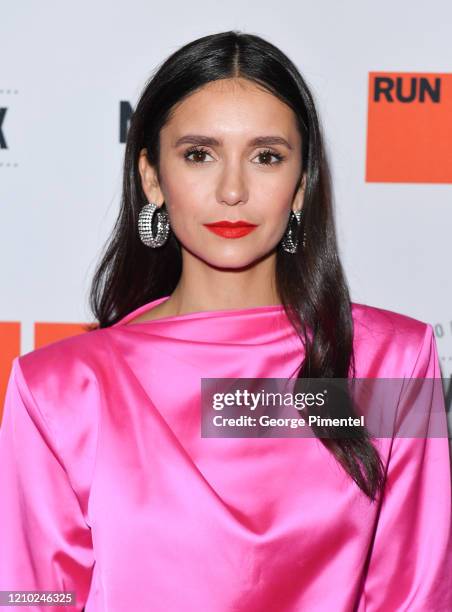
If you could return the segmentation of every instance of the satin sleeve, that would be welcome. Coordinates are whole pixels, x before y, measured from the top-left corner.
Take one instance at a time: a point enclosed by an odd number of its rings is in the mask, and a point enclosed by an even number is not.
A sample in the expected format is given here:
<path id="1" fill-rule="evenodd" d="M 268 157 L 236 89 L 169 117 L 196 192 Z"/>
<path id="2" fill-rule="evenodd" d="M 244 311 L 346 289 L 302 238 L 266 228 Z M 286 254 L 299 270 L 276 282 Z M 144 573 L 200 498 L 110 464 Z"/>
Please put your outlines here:
<path id="1" fill-rule="evenodd" d="M 31 611 L 82 610 L 88 595 L 94 562 L 91 533 L 85 520 L 76 494 L 70 482 L 61 458 L 57 441 L 44 415 L 34 400 L 25 380 L 17 356 L 13 361 L 6 392 L 3 417 L 0 429 L 0 591 L 75 591 L 76 606 L 39 604 L 19 607 Z M 6 605 L 2 610 L 17 611 L 18 607 Z"/>
<path id="2" fill-rule="evenodd" d="M 437 399 L 435 409 L 442 420 L 444 437 L 394 438 L 392 451 L 388 466 L 387 479 L 364 586 L 365 612 L 380 612 L 387 609 L 393 612 L 449 612 L 452 608 L 451 468 L 444 396 L 441 401 L 444 411 L 438 411 Z M 413 369 L 412 378 L 441 378 L 436 343 L 432 326 L 428 324 L 425 335 Z M 425 419 L 432 419 L 432 406 L 426 406 Z"/>

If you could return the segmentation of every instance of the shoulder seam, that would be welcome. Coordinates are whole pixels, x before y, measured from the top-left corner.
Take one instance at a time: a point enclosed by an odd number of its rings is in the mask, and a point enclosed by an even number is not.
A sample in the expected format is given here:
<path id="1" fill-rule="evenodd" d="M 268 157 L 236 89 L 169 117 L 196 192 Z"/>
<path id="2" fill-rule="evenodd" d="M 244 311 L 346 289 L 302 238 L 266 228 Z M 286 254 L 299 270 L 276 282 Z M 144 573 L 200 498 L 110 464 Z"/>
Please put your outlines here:
<path id="1" fill-rule="evenodd" d="M 84 515 L 83 511 L 83 507 L 77 492 L 74 488 L 63 460 L 58 439 L 50 425 L 48 419 L 47 419 L 35 398 L 28 384 L 20 364 L 20 356 L 17 356 L 13 361 L 14 375 L 18 392 L 25 406 L 27 406 L 28 401 L 23 395 L 20 388 L 18 378 L 20 378 L 23 385 L 26 389 L 33 403 L 37 413 L 40 415 L 43 423 L 48 430 L 50 439 L 54 442 L 57 452 L 51 449 L 52 453 L 64 472 L 69 486 L 73 492 L 78 504 L 82 516 Z"/>
<path id="2" fill-rule="evenodd" d="M 421 341 L 413 367 L 410 376 L 412 378 L 418 364 L 419 359 L 423 351 L 424 345 L 428 342 L 430 343 L 434 334 L 432 325 L 428 323 L 422 322 L 425 327 L 424 335 Z"/>
<path id="3" fill-rule="evenodd" d="M 58 453 L 53 453 L 65 472 L 65 467 L 60 455 L 60 446 L 56 435 L 52 428 L 46 415 L 42 410 L 35 398 L 27 381 L 20 362 L 20 355 L 13 360 L 13 365 L 14 375 L 18 392 L 25 406 L 29 403 L 29 399 L 24 396 L 19 381 L 26 390 L 33 403 L 35 409 L 49 433 L 49 436 L 54 443 Z"/>

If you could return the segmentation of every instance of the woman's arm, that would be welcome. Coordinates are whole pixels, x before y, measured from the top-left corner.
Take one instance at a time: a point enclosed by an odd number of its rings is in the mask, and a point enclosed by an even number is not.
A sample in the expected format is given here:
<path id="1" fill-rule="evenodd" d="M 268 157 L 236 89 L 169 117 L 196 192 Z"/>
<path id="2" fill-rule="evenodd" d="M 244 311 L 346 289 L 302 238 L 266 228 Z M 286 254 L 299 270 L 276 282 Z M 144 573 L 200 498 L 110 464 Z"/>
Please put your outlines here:
<path id="1" fill-rule="evenodd" d="M 86 523 L 77 497 L 58 452 L 57 441 L 42 413 L 33 398 L 24 378 L 18 359 L 15 357 L 7 387 L 3 418 L 0 430 L 0 591 L 75 591 L 76 603 L 75 607 L 59 606 L 23 606 L 19 609 L 59 611 L 70 609 L 80 611 L 85 605 L 90 585 L 94 561 L 90 528 Z M 18 610 L 17 606 L 6 606 L 5 610 Z"/>
<path id="2" fill-rule="evenodd" d="M 364 611 L 369 612 L 439 612 L 452 610 L 452 596 L 451 473 L 449 443 L 446 437 L 403 438 L 395 437 L 388 469 L 388 477 L 364 586 Z M 427 325 L 426 333 L 411 378 L 441 378 L 435 339 L 431 325 Z M 438 422 L 442 423 L 442 431 L 447 435 L 447 421 L 443 398 L 438 404 L 438 395 L 432 396 L 432 405 L 427 406 L 425 412 L 426 425 L 433 421 L 431 411 L 435 412 L 435 431 L 438 436 Z"/>

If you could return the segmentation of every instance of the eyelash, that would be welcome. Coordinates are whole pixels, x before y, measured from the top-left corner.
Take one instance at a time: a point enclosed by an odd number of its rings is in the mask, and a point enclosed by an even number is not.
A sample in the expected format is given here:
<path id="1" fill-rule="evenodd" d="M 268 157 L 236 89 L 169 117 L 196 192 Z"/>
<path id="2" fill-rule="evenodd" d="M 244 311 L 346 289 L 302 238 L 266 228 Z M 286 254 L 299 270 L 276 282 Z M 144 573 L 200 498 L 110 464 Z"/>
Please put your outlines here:
<path id="1" fill-rule="evenodd" d="M 204 153 L 209 154 L 208 150 L 203 147 L 199 146 L 195 146 L 188 149 L 184 154 L 184 158 L 190 163 L 199 164 L 204 162 L 198 162 L 188 158 L 191 154 L 196 153 Z M 266 165 L 268 166 L 277 165 L 286 158 L 282 155 L 269 149 L 260 152 L 257 156 L 264 155 L 271 155 L 275 157 L 278 161 L 272 163 L 270 162 L 265 162 L 257 165 Z"/>

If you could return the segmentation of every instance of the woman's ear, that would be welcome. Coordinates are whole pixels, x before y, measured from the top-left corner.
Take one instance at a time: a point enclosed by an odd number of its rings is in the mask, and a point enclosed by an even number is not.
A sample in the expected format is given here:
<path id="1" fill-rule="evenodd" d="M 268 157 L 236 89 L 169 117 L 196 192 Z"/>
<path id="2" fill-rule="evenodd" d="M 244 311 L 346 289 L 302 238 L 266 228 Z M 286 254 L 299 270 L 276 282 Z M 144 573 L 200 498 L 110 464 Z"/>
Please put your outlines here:
<path id="1" fill-rule="evenodd" d="M 147 148 L 142 148 L 139 153 L 138 166 L 141 178 L 141 182 L 142 188 L 148 200 L 158 205 L 163 204 L 164 198 L 160 188 L 159 183 L 155 169 L 149 162 L 147 155 Z"/>
<path id="2" fill-rule="evenodd" d="M 305 192 L 306 186 L 306 173 L 303 173 L 300 183 L 295 195 L 293 203 L 292 208 L 294 212 L 301 210 L 303 206 Z"/>

